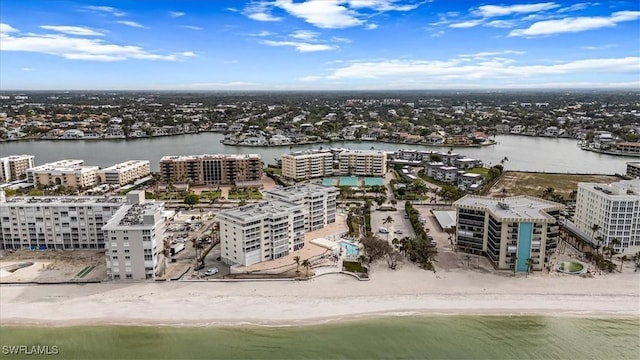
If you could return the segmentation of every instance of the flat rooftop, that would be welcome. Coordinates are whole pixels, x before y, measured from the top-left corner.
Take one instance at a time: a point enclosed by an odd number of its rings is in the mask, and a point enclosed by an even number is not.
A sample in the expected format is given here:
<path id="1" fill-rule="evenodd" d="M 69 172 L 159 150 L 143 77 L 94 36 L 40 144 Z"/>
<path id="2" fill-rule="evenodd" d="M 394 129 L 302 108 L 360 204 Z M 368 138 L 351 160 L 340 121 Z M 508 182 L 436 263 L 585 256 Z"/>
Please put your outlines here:
<path id="1" fill-rule="evenodd" d="M 218 216 L 219 219 L 230 218 L 238 221 L 242 223 L 250 219 L 269 216 L 281 215 L 292 210 L 302 206 L 292 202 L 280 200 L 269 200 L 271 201 L 260 203 L 252 204 L 240 207 L 221 211 Z"/>
<path id="2" fill-rule="evenodd" d="M 106 197 L 102 196 L 76 196 L 54 197 L 13 197 L 5 199 L 7 204 L 36 205 L 42 205 L 44 204 L 52 206 L 57 206 L 62 205 L 69 206 L 74 203 L 115 204 L 121 204 L 126 203 L 126 198 L 121 196 Z"/>
<path id="3" fill-rule="evenodd" d="M 181 161 L 192 160 L 213 158 L 236 159 L 250 159 L 252 158 L 257 159 L 261 159 L 260 154 L 204 154 L 202 155 L 179 155 L 163 156 L 160 161 Z"/>
<path id="4" fill-rule="evenodd" d="M 300 184 L 293 186 L 278 188 L 272 190 L 264 191 L 265 195 L 271 195 L 279 197 L 287 198 L 291 199 L 304 197 L 304 196 L 317 193 L 327 194 L 331 192 L 336 192 L 339 190 L 336 188 L 314 184 Z"/>
<path id="5" fill-rule="evenodd" d="M 461 208 L 479 210 L 489 210 L 496 218 L 504 220 L 520 221 L 524 220 L 555 221 L 553 217 L 548 215 L 547 211 L 558 210 L 564 208 L 564 205 L 557 203 L 529 196 L 519 196 L 503 198 L 494 198 L 470 195 L 468 195 L 454 202 L 454 207 Z"/>

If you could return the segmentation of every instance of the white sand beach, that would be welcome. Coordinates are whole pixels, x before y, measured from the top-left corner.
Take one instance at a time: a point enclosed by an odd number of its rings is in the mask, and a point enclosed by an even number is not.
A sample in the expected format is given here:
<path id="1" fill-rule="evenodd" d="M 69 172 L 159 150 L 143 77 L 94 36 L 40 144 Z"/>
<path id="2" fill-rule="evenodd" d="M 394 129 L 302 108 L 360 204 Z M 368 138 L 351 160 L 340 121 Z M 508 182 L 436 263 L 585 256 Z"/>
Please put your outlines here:
<path id="1" fill-rule="evenodd" d="M 215 326 L 253 324 L 262 325 L 299 325 L 353 318 L 390 315 L 424 314 L 428 315 L 461 314 L 580 316 L 616 316 L 633 317 L 640 316 L 640 273 L 628 272 L 585 278 L 567 275 L 532 274 L 527 278 L 482 273 L 470 271 L 429 272 L 405 263 L 401 270 L 393 271 L 380 266 L 374 268 L 371 281 L 361 282 L 347 275 L 327 275 L 308 281 L 246 282 L 191 282 L 115 283 L 74 285 L 0 285 L 0 325 L 84 325 L 107 324 L 200 326 Z"/>

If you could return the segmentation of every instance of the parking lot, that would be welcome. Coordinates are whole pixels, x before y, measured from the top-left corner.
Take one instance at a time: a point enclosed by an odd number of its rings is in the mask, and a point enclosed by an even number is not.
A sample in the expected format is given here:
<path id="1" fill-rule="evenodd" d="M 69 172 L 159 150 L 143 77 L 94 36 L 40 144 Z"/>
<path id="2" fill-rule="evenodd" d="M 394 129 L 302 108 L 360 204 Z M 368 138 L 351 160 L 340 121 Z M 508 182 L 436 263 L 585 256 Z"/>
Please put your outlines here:
<path id="1" fill-rule="evenodd" d="M 383 239 L 391 241 L 394 238 L 411 237 L 416 236 L 409 220 L 406 216 L 405 218 L 406 213 L 404 210 L 404 204 L 397 204 L 398 211 L 371 211 L 371 224 L 372 232 L 377 236 Z M 383 222 L 389 217 L 394 220 L 388 224 Z M 381 228 L 385 228 L 389 233 L 384 233 L 380 232 Z"/>

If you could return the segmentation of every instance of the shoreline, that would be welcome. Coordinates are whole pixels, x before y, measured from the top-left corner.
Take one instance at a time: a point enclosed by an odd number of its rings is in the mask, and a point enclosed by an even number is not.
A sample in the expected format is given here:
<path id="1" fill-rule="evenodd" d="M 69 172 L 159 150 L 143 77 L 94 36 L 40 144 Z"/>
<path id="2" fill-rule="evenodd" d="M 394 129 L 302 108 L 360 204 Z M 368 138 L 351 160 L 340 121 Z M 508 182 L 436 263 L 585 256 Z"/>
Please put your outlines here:
<path id="1" fill-rule="evenodd" d="M 370 282 L 361 282 L 341 276 L 322 276 L 306 282 L 267 283 L 262 282 L 208 283 L 173 282 L 121 284 L 114 283 L 75 285 L 0 285 L 1 326 L 163 326 L 186 327 L 235 327 L 239 326 L 284 327 L 342 323 L 352 321 L 407 316 L 433 317 L 450 316 L 537 316 L 603 318 L 640 318 L 640 287 L 637 273 L 614 274 L 592 278 L 584 278 L 567 275 L 550 276 L 535 273 L 526 278 L 489 274 L 458 272 L 440 272 L 436 275 L 407 265 L 395 272 L 378 266 Z"/>

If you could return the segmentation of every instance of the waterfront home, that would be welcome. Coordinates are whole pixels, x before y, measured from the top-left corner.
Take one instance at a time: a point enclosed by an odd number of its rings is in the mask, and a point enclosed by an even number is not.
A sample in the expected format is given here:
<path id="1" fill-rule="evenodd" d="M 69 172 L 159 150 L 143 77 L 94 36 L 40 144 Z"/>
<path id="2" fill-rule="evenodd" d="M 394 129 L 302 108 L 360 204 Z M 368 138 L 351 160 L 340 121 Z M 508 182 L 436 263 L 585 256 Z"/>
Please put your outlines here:
<path id="1" fill-rule="evenodd" d="M 269 144 L 272 145 L 287 145 L 291 144 L 291 138 L 288 137 L 280 134 L 273 134 L 269 140 Z"/>
<path id="2" fill-rule="evenodd" d="M 81 131 L 76 129 L 71 129 L 64 131 L 62 138 L 65 139 L 78 139 L 83 137 L 84 136 L 84 132 Z"/>

